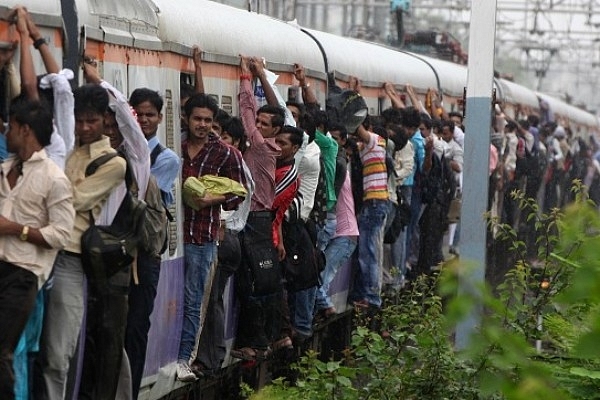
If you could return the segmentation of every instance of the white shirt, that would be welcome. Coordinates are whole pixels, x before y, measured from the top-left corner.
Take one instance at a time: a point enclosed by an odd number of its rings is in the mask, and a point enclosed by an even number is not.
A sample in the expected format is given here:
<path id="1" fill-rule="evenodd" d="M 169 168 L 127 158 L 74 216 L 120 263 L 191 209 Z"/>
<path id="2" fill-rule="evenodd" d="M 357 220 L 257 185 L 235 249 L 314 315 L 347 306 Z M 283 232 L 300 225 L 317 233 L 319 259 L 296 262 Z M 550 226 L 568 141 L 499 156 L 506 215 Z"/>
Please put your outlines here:
<path id="1" fill-rule="evenodd" d="M 146 140 L 140 128 L 137 120 L 133 115 L 130 107 L 125 96 L 110 84 L 103 80 L 100 85 L 108 91 L 109 95 L 109 106 L 114 113 L 116 121 L 123 138 L 122 145 L 127 155 L 127 161 L 135 177 L 138 187 L 138 198 L 144 200 L 148 184 L 148 180 L 150 175 L 150 151 Z M 122 182 L 112 191 L 103 207 L 99 216 L 95 223 L 98 225 L 110 225 L 119 208 L 127 190 L 125 182 Z"/>
<path id="2" fill-rule="evenodd" d="M 306 146 L 303 156 L 298 166 L 298 174 L 300 178 L 300 186 L 298 191 L 302 196 L 303 199 L 300 213 L 302 219 L 307 220 L 314 206 L 315 194 L 319 179 L 320 167 L 320 150 L 317 144 L 313 141 Z"/>
<path id="3" fill-rule="evenodd" d="M 246 186 L 247 194 L 243 201 L 236 210 L 230 211 L 221 210 L 221 219 L 225 221 L 226 228 L 238 233 L 244 229 L 250 211 L 251 199 L 255 189 L 255 184 L 252 178 L 251 172 L 242 157 L 242 165 L 246 179 Z"/>
<path id="4" fill-rule="evenodd" d="M 6 177 L 16 161 L 15 155 L 10 157 L 0 165 L 0 214 L 10 220 L 39 230 L 46 242 L 50 245 L 50 249 L 27 242 L 22 241 L 16 236 L 2 236 L 0 243 L 0 259 L 7 261 L 32 272 L 38 277 L 38 287 L 41 287 L 48 277 L 58 250 L 63 248 L 67 243 L 73 228 L 75 213 L 72 202 L 72 193 L 71 184 L 61 169 L 52 161 L 48 157 L 45 151 L 37 151 L 23 165 L 22 174 L 18 179 L 16 185 L 11 189 Z"/>

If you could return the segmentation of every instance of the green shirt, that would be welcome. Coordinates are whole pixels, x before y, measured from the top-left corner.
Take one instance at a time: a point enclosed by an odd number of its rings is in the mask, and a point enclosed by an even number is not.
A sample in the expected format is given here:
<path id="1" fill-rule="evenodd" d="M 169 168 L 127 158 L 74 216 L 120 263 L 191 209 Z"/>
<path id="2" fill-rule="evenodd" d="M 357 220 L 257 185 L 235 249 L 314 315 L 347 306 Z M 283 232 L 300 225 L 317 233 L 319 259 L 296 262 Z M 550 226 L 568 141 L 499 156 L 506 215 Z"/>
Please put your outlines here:
<path id="1" fill-rule="evenodd" d="M 318 130 L 316 130 L 314 140 L 320 149 L 325 172 L 326 191 L 327 199 L 327 210 L 331 211 L 335 208 L 336 200 L 335 187 L 334 187 L 336 167 L 336 161 L 338 149 L 338 144 L 333 138 L 326 135 Z"/>

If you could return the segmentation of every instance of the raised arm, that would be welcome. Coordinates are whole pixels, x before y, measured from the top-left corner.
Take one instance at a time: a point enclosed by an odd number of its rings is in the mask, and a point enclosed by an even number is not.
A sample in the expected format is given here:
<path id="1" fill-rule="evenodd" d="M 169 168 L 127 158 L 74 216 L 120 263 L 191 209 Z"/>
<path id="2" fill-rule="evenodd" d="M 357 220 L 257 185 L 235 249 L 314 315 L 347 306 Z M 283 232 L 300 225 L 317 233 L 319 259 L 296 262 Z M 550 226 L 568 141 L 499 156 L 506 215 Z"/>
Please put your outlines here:
<path id="1" fill-rule="evenodd" d="M 279 102 L 273 88 L 267 78 L 263 62 L 262 60 L 256 57 L 252 57 L 249 61 L 249 67 L 252 74 L 255 78 L 258 78 L 264 91 L 265 96 L 268 104 L 272 106 L 279 106 Z"/>
<path id="2" fill-rule="evenodd" d="M 26 13 L 26 18 L 27 25 L 29 32 L 30 37 L 40 54 L 44 63 L 47 73 L 58 73 L 60 70 L 59 66 L 55 59 L 52 55 L 49 47 L 47 43 L 41 34 L 39 29 L 33 21 L 30 14 Z"/>
<path id="3" fill-rule="evenodd" d="M 250 81 L 252 77 L 249 65 L 250 58 L 245 56 L 241 56 L 240 66 L 241 70 L 240 79 L 239 106 L 239 111 L 245 131 L 251 144 L 256 142 L 261 144 L 264 140 L 264 139 L 256 126 L 256 119 L 257 107 L 252 90 Z"/>
<path id="4" fill-rule="evenodd" d="M 30 51 L 30 37 L 27 25 L 27 11 L 22 7 L 16 7 L 10 15 L 12 19 L 16 14 L 16 24 L 20 37 L 20 67 L 21 83 L 22 93 L 23 91 L 29 100 L 39 100 L 39 94 L 37 88 L 37 80 L 34 68 L 32 55 Z"/>
<path id="5" fill-rule="evenodd" d="M 192 57 L 195 69 L 195 85 L 194 85 L 196 93 L 204 94 L 205 92 L 203 80 L 202 69 L 202 61 L 201 59 L 202 51 L 196 44 L 192 49 Z"/>
<path id="6" fill-rule="evenodd" d="M 386 82 L 383 87 L 385 93 L 388 97 L 392 103 L 392 107 L 396 109 L 401 109 L 405 108 L 405 104 L 397 93 L 392 83 L 390 82 Z"/>
<path id="7" fill-rule="evenodd" d="M 360 80 L 356 77 L 354 76 L 350 76 L 349 79 L 348 88 L 351 90 L 353 90 L 360 94 L 362 88 Z"/>
<path id="8" fill-rule="evenodd" d="M 310 87 L 309 83 L 306 81 L 305 68 L 300 64 L 296 63 L 294 66 L 294 73 L 295 77 L 298 81 L 300 86 L 302 89 L 302 97 L 304 104 L 318 104 L 318 102 L 314 91 Z"/>

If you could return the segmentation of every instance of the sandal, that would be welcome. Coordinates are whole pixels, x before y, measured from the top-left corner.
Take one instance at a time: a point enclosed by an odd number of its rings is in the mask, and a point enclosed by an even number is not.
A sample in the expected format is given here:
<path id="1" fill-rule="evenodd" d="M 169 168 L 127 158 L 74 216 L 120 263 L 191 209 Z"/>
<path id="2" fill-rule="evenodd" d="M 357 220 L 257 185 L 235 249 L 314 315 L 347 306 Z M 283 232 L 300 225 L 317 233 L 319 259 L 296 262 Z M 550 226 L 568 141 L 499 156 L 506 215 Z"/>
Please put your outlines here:
<path id="1" fill-rule="evenodd" d="M 265 348 L 267 349 L 254 349 L 256 356 L 255 360 L 259 361 L 263 361 L 267 359 L 272 355 L 273 351 L 270 347 Z"/>
<path id="2" fill-rule="evenodd" d="M 286 336 L 282 338 L 273 343 L 273 351 L 277 351 L 287 349 L 293 349 L 293 344 L 291 338 L 288 336 Z"/>
<path id="3" fill-rule="evenodd" d="M 248 361 L 252 361 L 257 359 L 257 352 L 253 349 L 249 347 L 242 347 L 244 348 L 237 349 L 233 349 L 230 351 L 230 355 L 234 358 L 235 358 Z"/>

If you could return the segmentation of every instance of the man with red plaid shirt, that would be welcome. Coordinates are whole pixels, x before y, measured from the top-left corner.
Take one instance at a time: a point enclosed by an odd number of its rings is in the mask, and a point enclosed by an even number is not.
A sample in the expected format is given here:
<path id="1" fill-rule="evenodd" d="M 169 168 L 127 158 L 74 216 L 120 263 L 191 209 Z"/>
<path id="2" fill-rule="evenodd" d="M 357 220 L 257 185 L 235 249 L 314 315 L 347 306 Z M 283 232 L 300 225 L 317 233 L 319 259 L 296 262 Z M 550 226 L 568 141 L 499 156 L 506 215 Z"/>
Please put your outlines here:
<path id="1" fill-rule="evenodd" d="M 197 210 L 185 205 L 184 210 L 184 247 L 185 275 L 183 324 L 177 366 L 177 378 L 182 381 L 193 381 L 197 378 L 190 368 L 190 358 L 195 347 L 201 324 L 200 310 L 207 278 L 213 275 L 210 270 L 216 266 L 217 245 L 221 207 L 225 210 L 233 210 L 243 201 L 243 197 L 230 194 L 218 195 L 206 193 L 204 197 L 195 199 Z M 246 179 L 243 171 L 241 154 L 238 150 L 226 144 L 211 132 L 212 122 L 218 111 L 218 107 L 214 100 L 203 94 L 196 94 L 187 101 L 185 108 L 189 128 L 187 140 L 182 144 L 182 154 L 183 158 L 182 175 L 183 182 L 189 177 L 199 177 L 205 175 L 215 175 L 232 179 L 246 186 Z"/>

